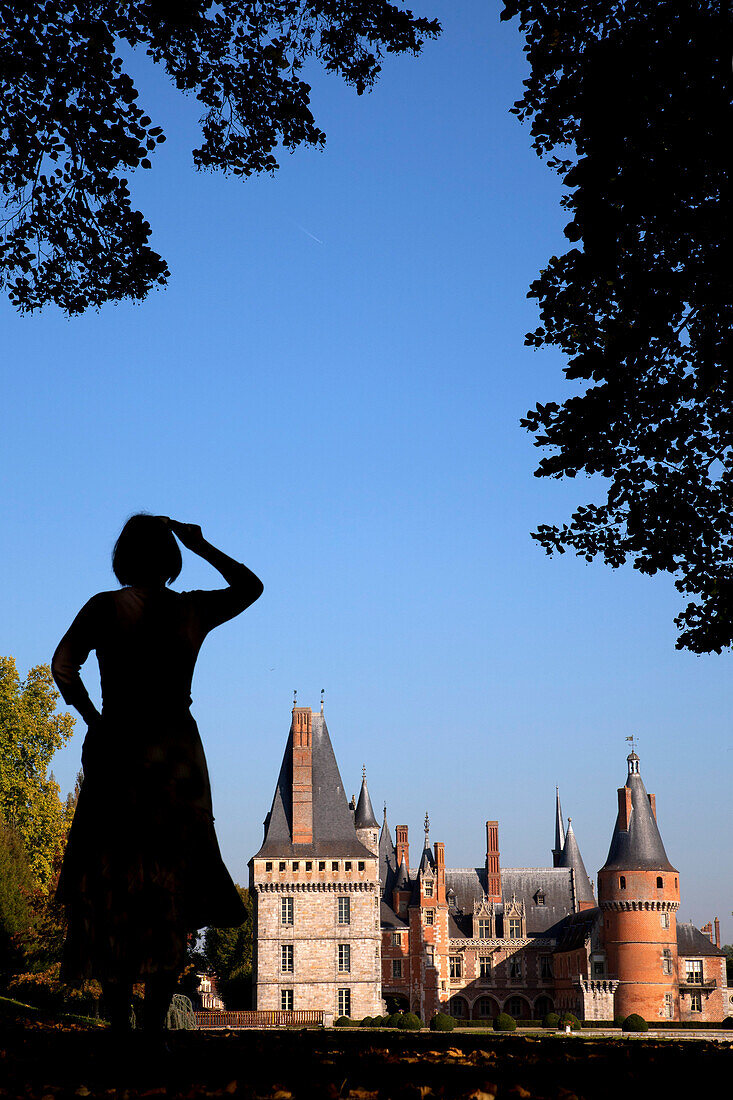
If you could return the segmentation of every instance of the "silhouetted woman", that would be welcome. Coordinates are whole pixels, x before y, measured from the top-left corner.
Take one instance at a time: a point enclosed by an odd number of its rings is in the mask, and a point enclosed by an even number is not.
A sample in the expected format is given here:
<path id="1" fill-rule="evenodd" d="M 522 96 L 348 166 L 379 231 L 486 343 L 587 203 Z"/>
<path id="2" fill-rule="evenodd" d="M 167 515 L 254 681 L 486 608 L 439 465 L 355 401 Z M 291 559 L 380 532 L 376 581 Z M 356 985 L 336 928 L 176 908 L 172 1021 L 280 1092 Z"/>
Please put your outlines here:
<path id="1" fill-rule="evenodd" d="M 146 981 L 145 1024 L 150 1029 L 162 1028 L 176 979 L 184 964 L 188 933 L 205 925 L 234 926 L 245 920 L 244 908 L 220 854 L 214 830 L 209 776 L 199 733 L 189 709 L 192 675 L 200 647 L 208 631 L 243 611 L 262 594 L 262 584 L 250 570 L 206 542 L 199 527 L 156 516 L 135 515 L 125 525 L 114 548 L 113 569 L 123 589 L 95 594 L 81 610 L 53 655 L 53 676 L 66 703 L 75 707 L 89 726 L 82 753 L 84 778 L 67 846 L 57 893 L 69 916 L 62 972 L 67 981 L 94 978 L 102 982 L 108 1014 L 115 1026 L 126 1027 L 133 982 Z M 174 533 L 183 545 L 219 570 L 229 587 L 214 591 L 175 592 L 166 587 L 181 572 L 182 558 Z M 101 716 L 91 701 L 78 672 L 93 648 L 99 661 L 103 705 Z"/>

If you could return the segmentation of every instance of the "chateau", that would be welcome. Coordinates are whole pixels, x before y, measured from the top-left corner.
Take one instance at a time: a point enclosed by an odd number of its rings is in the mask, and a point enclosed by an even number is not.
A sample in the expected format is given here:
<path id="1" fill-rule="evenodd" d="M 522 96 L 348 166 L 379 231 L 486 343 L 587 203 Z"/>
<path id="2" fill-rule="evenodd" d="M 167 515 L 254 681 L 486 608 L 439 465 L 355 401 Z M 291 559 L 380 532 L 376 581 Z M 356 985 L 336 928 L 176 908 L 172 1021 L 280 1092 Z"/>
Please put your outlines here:
<path id="1" fill-rule="evenodd" d="M 728 988 L 717 920 L 702 931 L 677 919 L 680 895 L 679 874 L 667 857 L 656 820 L 655 796 L 646 792 L 635 751 L 629 754 L 626 784 L 618 790 L 618 812 L 606 862 L 598 873 L 596 898 L 570 821 L 565 829 L 557 793 L 552 867 L 510 868 L 501 867 L 498 821 L 487 821 L 485 859 L 477 868 L 446 868 L 444 843 L 430 844 L 428 817 L 418 863 L 411 867 L 407 825 L 397 825 L 393 841 L 385 812 L 381 829 L 375 817 L 364 774 L 358 801 L 348 803 L 321 706 L 320 713 L 294 705 L 290 731 L 271 809 L 265 820 L 263 844 L 249 864 L 255 923 L 253 980 L 256 1009 L 321 1009 L 327 1021 L 344 1014 L 357 1018 L 384 1014 L 387 1005 L 409 1008 L 427 1021 L 440 1009 L 460 1019 L 490 1019 L 502 1011 L 521 1019 L 539 1019 L 550 1011 L 570 1010 L 585 1020 L 609 1021 L 635 1011 L 650 1021 L 721 1021 L 733 1012 L 733 988 Z"/>

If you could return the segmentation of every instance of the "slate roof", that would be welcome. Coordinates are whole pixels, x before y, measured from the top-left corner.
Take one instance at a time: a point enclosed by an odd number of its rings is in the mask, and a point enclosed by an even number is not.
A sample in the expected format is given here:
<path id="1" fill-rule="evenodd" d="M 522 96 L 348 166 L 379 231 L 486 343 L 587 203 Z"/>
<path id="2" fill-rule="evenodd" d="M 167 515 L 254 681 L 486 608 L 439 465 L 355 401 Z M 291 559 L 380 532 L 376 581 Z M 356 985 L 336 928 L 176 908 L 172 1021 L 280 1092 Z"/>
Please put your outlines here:
<path id="1" fill-rule="evenodd" d="M 595 927 L 602 918 L 602 911 L 597 907 L 570 914 L 558 930 L 558 943 L 555 952 L 563 952 L 582 948 L 592 934 Z"/>
<path id="2" fill-rule="evenodd" d="M 716 947 L 714 943 L 691 922 L 677 922 L 677 944 L 679 956 L 718 956 L 724 956 L 725 952 Z"/>
<path id="3" fill-rule="evenodd" d="M 380 904 L 380 918 L 382 928 L 393 930 L 399 930 L 408 929 L 408 925 L 401 920 L 386 902 L 383 899 Z"/>
<path id="4" fill-rule="evenodd" d="M 576 903 L 583 902 L 591 902 L 595 905 L 595 899 L 592 887 L 583 862 L 580 851 L 572 826 L 571 820 L 568 818 L 568 825 L 563 848 L 556 866 L 566 868 L 571 868 L 575 871 L 574 883 Z"/>
<path id="5" fill-rule="evenodd" d="M 379 828 L 367 788 L 366 778 L 364 775 L 358 801 L 356 807 L 354 822 L 356 828 Z"/>
<path id="6" fill-rule="evenodd" d="M 272 807 L 265 823 L 265 839 L 255 858 L 270 857 L 353 857 L 359 859 L 373 856 L 356 838 L 353 815 L 349 807 L 324 716 L 314 713 L 312 723 L 313 843 L 293 845 L 292 840 L 292 739 L 289 735 L 276 787 Z"/>
<path id="7" fill-rule="evenodd" d="M 668 859 L 642 778 L 638 772 L 630 770 L 625 786 L 631 790 L 631 812 L 627 830 L 620 829 L 618 814 L 607 858 L 602 870 L 657 870 L 676 871 Z M 627 760 L 639 762 L 635 754 L 631 754 Z"/>
<path id="8" fill-rule="evenodd" d="M 570 868 L 502 868 L 501 875 L 503 898 L 509 900 L 513 896 L 524 903 L 528 936 L 550 934 L 568 914 L 574 911 Z M 470 935 L 474 900 L 481 901 L 487 893 L 487 879 L 485 867 L 446 869 L 446 888 L 455 891 L 457 912 L 453 917 L 460 934 Z M 537 894 L 543 894 L 545 905 L 538 905 Z M 498 914 L 503 913 L 503 906 L 500 902 L 496 907 Z"/>

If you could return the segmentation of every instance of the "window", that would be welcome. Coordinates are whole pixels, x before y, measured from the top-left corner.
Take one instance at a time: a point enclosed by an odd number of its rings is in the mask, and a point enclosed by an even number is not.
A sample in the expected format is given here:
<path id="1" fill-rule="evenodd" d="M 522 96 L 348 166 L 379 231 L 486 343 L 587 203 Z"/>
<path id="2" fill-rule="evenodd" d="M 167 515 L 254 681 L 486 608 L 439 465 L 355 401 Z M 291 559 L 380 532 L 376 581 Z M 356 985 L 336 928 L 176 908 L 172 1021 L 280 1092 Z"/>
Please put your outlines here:
<path id="1" fill-rule="evenodd" d="M 670 925 L 670 918 L 668 913 L 662 913 L 660 917 L 660 924 L 663 929 L 669 929 Z"/>
<path id="2" fill-rule="evenodd" d="M 623 890 L 627 889 L 626 888 L 626 880 L 625 876 L 620 876 L 619 881 L 619 888 Z"/>
<path id="3" fill-rule="evenodd" d="M 593 961 L 593 976 L 599 978 L 604 976 L 604 965 L 603 961 Z"/>
<path id="4" fill-rule="evenodd" d="M 272 872 L 273 866 L 272 862 L 268 860 L 265 864 L 265 871 L 268 872 Z"/>
<path id="5" fill-rule="evenodd" d="M 292 897 L 283 897 L 281 900 L 281 925 L 293 925 L 294 921 L 294 902 Z"/>
<path id="6" fill-rule="evenodd" d="M 517 955 L 512 955 L 509 960 L 509 974 L 510 980 L 522 980 L 522 961 L 521 957 Z"/>
<path id="7" fill-rule="evenodd" d="M 702 993 L 698 991 L 695 991 L 690 994 L 690 1012 L 702 1012 Z M 671 1000 L 671 995 L 668 995 Z"/>
<path id="8" fill-rule="evenodd" d="M 462 976 L 462 960 L 461 956 L 449 956 L 449 974 L 451 979 L 460 979 Z"/>
<path id="9" fill-rule="evenodd" d="M 365 870 L 365 862 L 363 861 L 358 861 L 357 867 L 359 872 L 364 872 Z"/>
<path id="10" fill-rule="evenodd" d="M 656 884 L 658 890 L 663 888 L 663 880 L 662 876 L 658 876 L 656 880 Z"/>
<path id="11" fill-rule="evenodd" d="M 350 944 L 338 944 L 338 971 L 342 973 L 346 973 L 350 972 L 350 960 L 351 962 L 350 948 Z"/>
<path id="12" fill-rule="evenodd" d="M 508 1002 L 505 1011 L 515 1019 L 521 1019 L 525 1013 L 525 1002 L 520 997 L 511 997 Z"/>
<path id="13" fill-rule="evenodd" d="M 544 955 L 539 958 L 539 975 L 541 980 L 551 980 L 553 976 L 552 967 L 552 961 L 551 956 Z"/>
<path id="14" fill-rule="evenodd" d="M 433 897 L 433 882 L 424 882 L 424 895 L 427 897 Z"/>
<path id="15" fill-rule="evenodd" d="M 484 1018 L 492 1016 L 493 1001 L 487 997 L 481 997 L 477 1003 L 475 1011 L 479 1017 L 483 1017 Z"/>
<path id="16" fill-rule="evenodd" d="M 313 865 L 312 861 L 306 861 L 305 864 L 305 868 L 306 872 L 311 872 L 313 867 Z"/>
<path id="17" fill-rule="evenodd" d="M 509 925 L 509 938 L 514 939 L 521 938 L 522 928 L 522 923 L 521 918 L 510 918 L 508 923 Z"/>
<path id="18" fill-rule="evenodd" d="M 337 1009 L 339 1016 L 350 1016 L 351 1010 L 351 993 L 350 989 L 339 989 L 337 992 Z"/>
<path id="19" fill-rule="evenodd" d="M 450 1015 L 456 1018 L 461 1018 L 467 1016 L 467 1006 L 463 998 L 457 997 L 450 1000 L 449 1005 L 449 1011 Z"/>
<path id="20" fill-rule="evenodd" d="M 662 966 L 662 973 L 667 975 L 672 974 L 672 954 L 670 949 L 663 949 Z"/>
<path id="21" fill-rule="evenodd" d="M 279 864 L 279 871 L 283 873 L 286 869 L 286 865 L 285 861 L 280 861 Z"/>
<path id="22" fill-rule="evenodd" d="M 294 993 L 293 989 L 281 989 L 281 1010 L 286 1011 L 292 1011 L 294 1007 Z"/>
<path id="23" fill-rule="evenodd" d="M 396 959 L 392 961 L 392 978 L 402 978 L 402 959 Z"/>
<path id="24" fill-rule="evenodd" d="M 290 944 L 288 945 L 281 945 L 281 971 L 285 973 L 294 973 L 294 946 Z"/>
<path id="25" fill-rule="evenodd" d="M 673 1015 L 673 999 L 671 993 L 666 993 L 664 996 L 664 1004 L 663 1013 L 664 1017 L 671 1019 Z"/>
<path id="26" fill-rule="evenodd" d="M 337 861 L 332 861 L 331 866 L 332 871 L 337 872 L 339 869 L 339 862 Z"/>
<path id="27" fill-rule="evenodd" d="M 299 861 L 293 861 L 292 866 L 292 870 L 295 872 L 299 871 Z"/>
<path id="28" fill-rule="evenodd" d="M 342 925 L 346 925 L 350 924 L 350 897 L 338 897 L 338 924 Z"/>
<path id="29" fill-rule="evenodd" d="M 427 966 L 431 967 L 435 967 L 435 949 L 433 944 L 427 944 L 426 947 L 426 962 Z"/>
<path id="30" fill-rule="evenodd" d="M 538 890 L 535 896 L 536 905 L 540 906 L 544 906 L 546 904 L 545 899 L 545 895 L 542 890 Z"/>
<path id="31" fill-rule="evenodd" d="M 325 872 L 326 868 L 326 862 L 324 861 L 319 861 L 318 866 L 318 871 L 321 872 Z"/>
<path id="32" fill-rule="evenodd" d="M 703 980 L 703 965 L 702 960 L 695 960 L 685 959 L 686 981 L 692 984 L 701 984 Z"/>
<path id="33" fill-rule="evenodd" d="M 489 938 L 491 935 L 491 921 L 488 919 L 480 919 L 477 921 L 478 931 L 478 938 Z"/>
<path id="34" fill-rule="evenodd" d="M 431 909 L 425 910 L 425 921 L 426 925 L 433 925 L 435 917 L 435 911 Z"/>
<path id="35" fill-rule="evenodd" d="M 490 956 L 481 956 L 479 959 L 479 977 L 483 979 L 489 979 L 491 976 L 491 960 Z"/>
<path id="36" fill-rule="evenodd" d="M 350 861 L 346 861 L 345 864 L 345 871 L 349 872 L 352 871 L 352 862 Z"/>
<path id="37" fill-rule="evenodd" d="M 393 946 L 401 946 L 402 940 L 402 934 L 399 932 L 392 932 L 392 942 Z"/>

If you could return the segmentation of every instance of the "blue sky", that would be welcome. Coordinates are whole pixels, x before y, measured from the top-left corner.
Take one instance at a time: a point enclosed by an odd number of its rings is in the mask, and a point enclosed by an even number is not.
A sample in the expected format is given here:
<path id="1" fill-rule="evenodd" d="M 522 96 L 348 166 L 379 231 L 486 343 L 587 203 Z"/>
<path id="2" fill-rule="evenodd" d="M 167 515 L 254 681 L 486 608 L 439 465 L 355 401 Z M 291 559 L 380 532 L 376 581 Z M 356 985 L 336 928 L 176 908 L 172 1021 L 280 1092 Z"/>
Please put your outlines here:
<path id="1" fill-rule="evenodd" d="M 70 321 L 54 310 L 22 318 L 3 302 L 5 527 L 0 651 L 14 655 L 21 669 L 48 660 L 60 635 L 90 593 L 114 587 L 109 553 L 124 518 L 140 509 L 201 523 L 207 537 L 262 575 L 266 594 L 249 612 L 209 637 L 197 667 L 193 703 L 209 759 L 221 848 L 235 878 L 246 883 L 246 863 L 259 844 L 288 729 L 292 692 L 315 708 L 325 687 L 327 719 L 346 787 L 357 792 L 364 762 L 375 809 L 387 800 L 390 824 L 408 822 L 417 849 L 426 809 L 452 867 L 483 862 L 485 819 L 499 818 L 502 861 L 507 866 L 543 865 L 549 861 L 556 783 L 592 878 L 605 859 L 626 768 L 627 736 L 636 733 L 645 785 L 657 794 L 658 818 L 669 856 L 682 875 L 681 917 L 702 923 L 718 915 L 731 942 L 730 773 L 730 656 L 697 657 L 675 651 L 672 618 L 681 604 L 671 581 L 570 558 L 548 559 L 528 534 L 540 522 L 560 519 L 599 490 L 580 478 L 567 485 L 532 478 L 538 455 L 518 420 L 535 401 L 565 396 L 561 357 L 524 348 L 523 336 L 537 321 L 526 287 L 551 255 L 564 249 L 558 182 L 533 154 L 528 133 L 508 112 L 526 74 L 517 27 L 499 22 L 500 4 L 435 2 L 417 9 L 442 20 L 445 34 L 418 58 L 389 58 L 376 91 L 359 98 L 336 79 L 314 75 L 314 114 L 329 138 L 325 151 L 285 154 L 277 176 L 244 182 L 193 171 L 197 102 L 183 98 L 141 56 L 131 59 L 144 107 L 168 135 L 150 170 L 134 176 L 134 194 L 172 271 L 170 285 L 143 304 L 112 306 Z M 81 722 L 72 742 L 55 760 L 61 787 L 72 786 L 84 736 Z M 217 575 L 188 556 L 177 587 L 214 587 Z M 98 683 L 92 660 L 86 682 Z"/>

